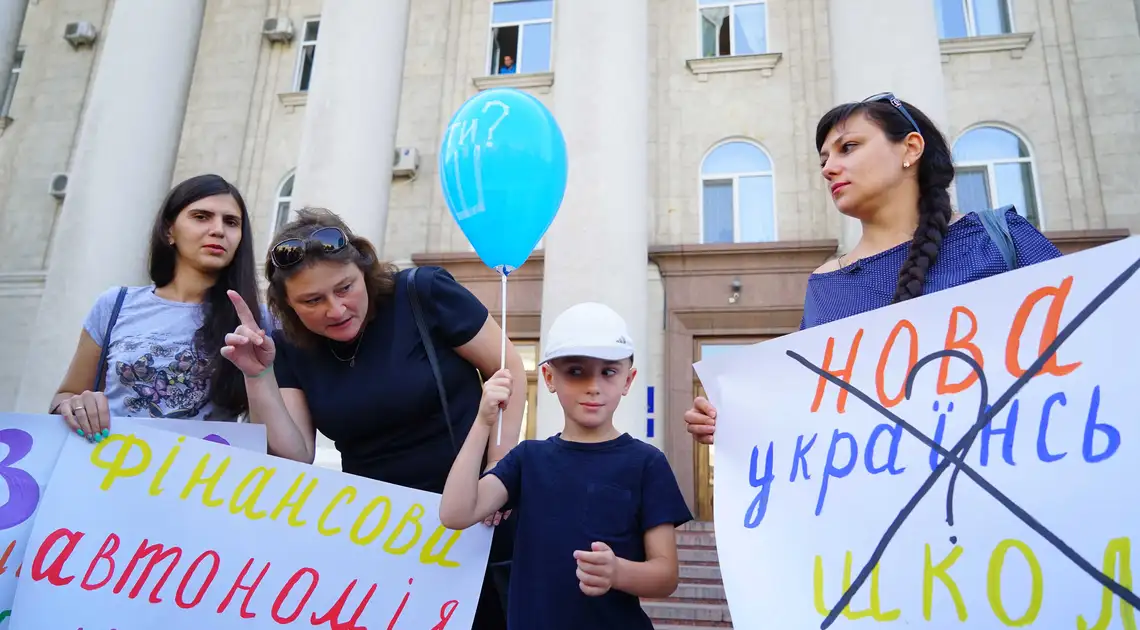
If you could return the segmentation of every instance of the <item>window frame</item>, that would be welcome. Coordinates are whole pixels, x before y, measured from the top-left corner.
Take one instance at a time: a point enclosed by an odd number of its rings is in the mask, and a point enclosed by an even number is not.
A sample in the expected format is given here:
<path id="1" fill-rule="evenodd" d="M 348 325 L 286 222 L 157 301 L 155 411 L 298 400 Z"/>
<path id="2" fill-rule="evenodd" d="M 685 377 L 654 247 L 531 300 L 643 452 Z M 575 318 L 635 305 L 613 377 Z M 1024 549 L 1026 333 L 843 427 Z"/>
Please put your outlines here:
<path id="1" fill-rule="evenodd" d="M 696 59 L 716 59 L 763 54 L 770 54 L 772 50 L 771 41 L 771 29 L 770 14 L 768 10 L 769 0 L 722 0 L 708 4 L 702 4 L 701 0 L 695 0 L 696 8 L 695 21 L 696 43 Z M 758 4 L 764 5 L 764 34 L 765 50 L 760 53 L 748 53 L 743 55 L 736 52 L 736 41 L 735 28 L 730 28 L 730 54 L 705 57 L 703 49 L 702 22 L 701 9 L 728 7 L 730 11 L 730 23 L 734 23 L 734 11 L 736 6 Z"/>
<path id="2" fill-rule="evenodd" d="M 515 59 L 516 75 L 529 74 L 534 74 L 553 71 L 555 60 L 555 33 L 554 24 L 559 0 L 551 0 L 551 13 L 549 18 L 496 23 L 494 17 L 494 4 L 507 4 L 521 0 L 491 0 L 489 4 L 488 23 L 485 58 L 485 76 L 498 76 L 496 64 L 497 60 L 493 59 L 495 29 L 514 26 L 519 27 Z M 522 53 L 524 38 L 524 26 L 549 23 L 551 35 L 550 34 L 549 67 L 544 71 L 525 73 L 521 72 Z"/>
<path id="3" fill-rule="evenodd" d="M 21 74 L 26 48 L 23 46 L 18 46 L 13 59 L 13 63 L 5 86 L 5 90 L 0 101 L 0 117 L 11 118 L 11 108 L 14 101 L 14 94 Z"/>
<path id="4" fill-rule="evenodd" d="M 973 170 L 984 169 L 988 189 L 993 207 L 1002 207 L 999 201 L 995 166 L 1003 164 L 1028 164 L 1032 183 L 1034 203 L 1036 208 L 1036 228 L 1042 230 L 1046 224 L 1044 208 L 1042 202 L 1040 180 L 1037 167 L 1035 149 L 1026 136 L 1010 126 L 999 122 L 988 121 L 969 126 L 956 136 L 950 146 L 952 157 L 955 146 L 971 132 L 983 129 L 996 129 L 1014 135 L 1026 148 L 1030 156 L 1022 158 L 1001 158 L 979 161 L 952 162 L 956 170 Z M 1018 214 L 1032 223 L 1025 208 L 1018 208 Z M 957 193 L 953 201 L 957 204 Z"/>
<path id="5" fill-rule="evenodd" d="M 315 66 L 315 54 L 319 41 L 319 24 L 321 21 L 320 15 L 303 18 L 300 30 L 300 36 L 292 81 L 292 91 L 306 93 L 311 89 L 312 75 L 310 73 L 310 85 L 302 88 L 300 84 L 302 76 L 305 56 L 305 48 L 312 48 L 314 51 L 314 68 Z M 304 39 L 308 29 L 308 25 L 312 23 L 318 23 L 318 38 L 310 41 Z"/>
<path id="6" fill-rule="evenodd" d="M 698 165 L 698 189 L 697 193 L 699 213 L 698 218 L 699 244 L 706 244 L 704 229 L 704 182 L 731 180 L 733 188 L 733 243 L 750 242 L 740 240 L 740 231 L 739 178 L 744 177 L 757 177 L 766 176 L 770 178 L 772 183 L 771 205 L 773 225 L 773 237 L 771 241 L 756 241 L 760 242 L 777 242 L 779 238 L 778 210 L 776 200 L 777 185 L 775 163 L 770 153 L 758 142 L 744 137 L 732 137 L 717 142 L 703 155 Z M 703 170 L 706 161 L 720 148 L 732 143 L 743 143 L 748 144 L 760 150 L 768 160 L 770 168 L 768 171 L 736 171 L 714 175 L 704 175 Z"/>
<path id="7" fill-rule="evenodd" d="M 997 2 L 1004 5 L 1010 30 L 1006 33 L 983 35 L 977 34 L 977 24 L 975 18 L 975 3 L 980 0 L 942 0 L 942 2 L 961 2 L 963 6 L 963 13 L 966 24 L 966 35 L 962 38 L 944 37 L 940 35 L 940 39 L 959 39 L 979 37 L 995 37 L 1017 33 L 1014 9 L 1014 0 L 981 0 Z M 939 30 L 943 30 L 942 15 L 937 16 Z"/>
<path id="8" fill-rule="evenodd" d="M 271 229 L 268 238 L 271 241 L 284 223 L 279 222 L 280 216 L 280 204 L 284 201 L 290 202 L 290 213 L 292 210 L 292 201 L 294 197 L 292 190 L 295 190 L 295 181 L 296 169 L 291 169 L 279 180 L 274 190 L 274 197 L 272 215 L 272 219 L 270 222 Z M 288 197 L 282 196 L 282 191 L 287 183 L 291 183 L 291 193 Z M 273 242 L 269 242 L 269 247 L 273 246 Z"/>

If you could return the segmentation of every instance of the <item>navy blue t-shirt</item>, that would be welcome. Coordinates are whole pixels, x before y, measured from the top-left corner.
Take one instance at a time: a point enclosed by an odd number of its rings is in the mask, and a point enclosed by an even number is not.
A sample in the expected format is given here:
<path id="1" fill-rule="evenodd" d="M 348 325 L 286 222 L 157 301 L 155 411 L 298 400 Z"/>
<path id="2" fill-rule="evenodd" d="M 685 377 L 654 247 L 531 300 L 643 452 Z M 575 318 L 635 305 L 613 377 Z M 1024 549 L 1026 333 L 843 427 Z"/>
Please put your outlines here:
<path id="1" fill-rule="evenodd" d="M 508 491 L 507 509 L 516 509 L 511 518 L 518 518 L 510 585 L 508 623 L 509 629 L 576 630 L 652 630 L 652 624 L 636 596 L 613 589 L 599 597 L 588 596 L 580 591 L 574 550 L 590 551 L 593 541 L 605 542 L 617 556 L 632 561 L 645 561 L 644 532 L 665 522 L 677 527 L 692 518 L 666 457 L 655 447 L 625 434 L 604 443 L 581 443 L 565 441 L 557 435 L 542 441 L 532 440 L 519 443 L 489 472 L 500 479 Z"/>
<path id="2" fill-rule="evenodd" d="M 332 347 L 341 359 L 353 356 L 354 345 L 324 340 L 314 349 L 303 349 L 288 343 L 280 330 L 272 332 L 277 351 L 274 367 L 279 387 L 300 389 L 305 394 L 315 428 L 335 442 L 345 472 L 407 487 L 441 493 L 456 453 L 443 415 L 435 380 L 417 329 L 406 288 L 406 269 L 396 276 L 394 293 L 377 306 L 374 319 L 366 326 L 353 367 L 333 356 Z M 416 276 L 420 300 L 435 348 L 446 388 L 455 439 L 461 447 L 476 415 L 482 392 L 481 378 L 475 367 L 452 350 L 469 342 L 485 324 L 488 314 L 486 307 L 443 268 L 422 266 Z"/>

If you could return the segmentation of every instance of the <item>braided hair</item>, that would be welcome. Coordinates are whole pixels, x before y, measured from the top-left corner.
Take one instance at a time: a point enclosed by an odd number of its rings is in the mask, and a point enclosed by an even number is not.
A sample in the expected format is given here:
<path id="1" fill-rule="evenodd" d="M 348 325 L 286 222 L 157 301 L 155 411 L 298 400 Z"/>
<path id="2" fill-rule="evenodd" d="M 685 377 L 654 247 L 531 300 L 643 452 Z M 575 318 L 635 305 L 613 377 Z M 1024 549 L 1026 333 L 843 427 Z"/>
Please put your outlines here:
<path id="1" fill-rule="evenodd" d="M 952 210 L 948 189 L 955 173 L 950 149 L 946 140 L 928 117 L 911 104 L 903 101 L 903 105 L 917 124 L 925 143 L 925 149 L 917 164 L 919 193 L 917 226 L 910 244 L 908 257 L 900 269 L 893 302 L 899 302 L 922 296 L 927 272 L 937 259 L 950 222 Z M 891 142 L 900 143 L 915 130 L 908 119 L 897 109 L 888 102 L 859 102 L 837 106 L 825 114 L 817 124 L 816 139 L 817 151 L 821 149 L 830 131 L 856 113 L 863 113 L 867 119 L 880 128 Z"/>

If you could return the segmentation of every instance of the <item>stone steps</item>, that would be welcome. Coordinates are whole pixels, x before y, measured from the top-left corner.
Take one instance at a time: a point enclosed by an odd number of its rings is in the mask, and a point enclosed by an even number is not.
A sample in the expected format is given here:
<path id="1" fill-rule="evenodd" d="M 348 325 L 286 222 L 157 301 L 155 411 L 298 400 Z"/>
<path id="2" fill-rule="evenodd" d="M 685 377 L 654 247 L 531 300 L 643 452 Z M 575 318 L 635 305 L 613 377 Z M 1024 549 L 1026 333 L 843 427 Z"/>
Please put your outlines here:
<path id="1" fill-rule="evenodd" d="M 679 586 L 670 597 L 661 599 L 642 598 L 642 606 L 653 621 L 655 630 L 694 630 L 733 627 L 728 608 L 716 551 L 715 533 L 711 522 L 691 522 L 677 529 L 677 537 L 679 568 Z"/>

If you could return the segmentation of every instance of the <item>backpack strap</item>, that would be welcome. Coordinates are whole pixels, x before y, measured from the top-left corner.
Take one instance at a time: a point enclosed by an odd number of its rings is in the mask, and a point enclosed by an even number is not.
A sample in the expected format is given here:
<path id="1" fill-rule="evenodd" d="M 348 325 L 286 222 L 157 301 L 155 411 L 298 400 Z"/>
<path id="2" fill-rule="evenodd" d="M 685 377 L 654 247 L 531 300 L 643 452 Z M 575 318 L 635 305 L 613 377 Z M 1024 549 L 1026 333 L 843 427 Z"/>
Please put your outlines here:
<path id="1" fill-rule="evenodd" d="M 1007 205 L 1000 208 L 975 211 L 991 240 L 996 244 L 1004 259 L 1008 270 L 1013 270 L 1017 268 L 1017 259 L 1016 246 L 1011 235 L 1005 214 L 1008 210 L 1013 209 L 1013 205 Z"/>
<path id="2" fill-rule="evenodd" d="M 418 267 L 412 267 L 406 276 L 407 282 L 407 290 L 413 313 L 414 319 L 430 365 L 435 381 L 442 408 L 444 419 L 454 448 L 457 454 L 460 447 L 456 441 L 449 411 L 448 400 L 443 379 L 434 345 L 424 317 L 419 297 L 419 291 L 415 280 Z"/>
<path id="3" fill-rule="evenodd" d="M 116 322 L 127 292 L 127 286 L 122 286 L 119 291 L 104 334 L 102 347 L 99 359 L 98 368 L 95 383 L 92 391 L 101 391 L 105 383 L 105 377 L 107 368 L 107 364 L 111 342 L 111 334 Z"/>

